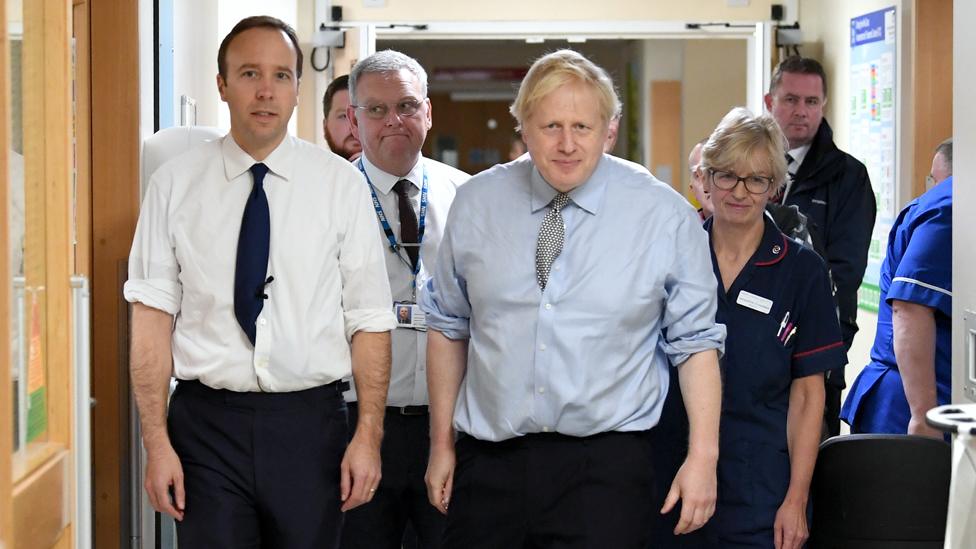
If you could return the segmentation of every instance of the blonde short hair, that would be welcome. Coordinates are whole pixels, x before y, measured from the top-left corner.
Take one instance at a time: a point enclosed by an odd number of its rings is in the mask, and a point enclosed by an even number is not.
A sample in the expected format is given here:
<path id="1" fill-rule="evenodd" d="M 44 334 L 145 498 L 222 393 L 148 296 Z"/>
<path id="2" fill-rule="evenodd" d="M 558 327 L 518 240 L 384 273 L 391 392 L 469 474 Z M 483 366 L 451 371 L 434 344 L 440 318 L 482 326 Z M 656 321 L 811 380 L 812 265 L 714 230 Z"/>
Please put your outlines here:
<path id="1" fill-rule="evenodd" d="M 785 155 L 787 141 L 782 131 L 772 116 L 768 114 L 756 115 L 744 107 L 736 107 L 726 114 L 703 146 L 701 168 L 729 171 L 737 164 L 745 160 L 753 163 L 752 169 L 758 172 L 766 172 L 772 177 L 776 186 L 781 186 L 785 181 L 787 166 Z"/>
<path id="2" fill-rule="evenodd" d="M 572 50 L 564 49 L 547 54 L 533 63 L 522 82 L 515 100 L 509 109 L 517 123 L 517 129 L 521 130 L 522 125 L 539 102 L 554 91 L 564 85 L 577 82 L 591 86 L 597 93 L 601 115 L 607 123 L 620 114 L 621 104 L 611 79 L 605 70 L 595 64 L 579 53 Z"/>

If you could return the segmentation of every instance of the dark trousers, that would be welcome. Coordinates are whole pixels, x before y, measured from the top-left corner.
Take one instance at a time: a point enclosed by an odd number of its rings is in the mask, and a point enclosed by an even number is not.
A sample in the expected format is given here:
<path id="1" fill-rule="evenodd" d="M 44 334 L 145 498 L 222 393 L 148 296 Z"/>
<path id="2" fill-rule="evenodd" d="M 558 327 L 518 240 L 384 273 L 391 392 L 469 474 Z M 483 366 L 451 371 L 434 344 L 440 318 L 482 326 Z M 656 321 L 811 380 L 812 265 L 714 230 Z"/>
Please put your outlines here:
<path id="1" fill-rule="evenodd" d="M 839 417 L 841 409 L 841 395 L 844 387 L 835 385 L 828 380 L 825 384 L 825 401 L 823 439 L 840 435 L 840 421 Z"/>
<path id="2" fill-rule="evenodd" d="M 170 402 L 168 429 L 173 446 L 182 463 L 186 496 L 185 520 L 176 523 L 179 549 L 320 549 L 337 547 L 342 523 L 339 488 L 340 466 L 347 443 L 346 407 L 338 383 L 292 393 L 241 393 L 211 389 L 196 381 L 181 381 Z"/>
<path id="3" fill-rule="evenodd" d="M 341 545 L 342 549 L 399 549 L 404 545 L 423 549 L 440 549 L 446 519 L 428 501 L 424 479 L 429 453 L 429 414 L 403 415 L 398 409 L 388 408 L 384 418 L 384 437 L 381 449 L 382 479 L 372 501 L 346 513 Z M 352 431 L 358 418 L 358 406 L 354 403 L 349 404 L 349 424 Z"/>
<path id="4" fill-rule="evenodd" d="M 448 549 L 544 548 L 549 549 L 644 549 L 649 542 L 651 518 L 654 512 L 650 503 L 654 480 L 651 463 L 651 447 L 646 432 L 623 433 L 612 432 L 581 438 L 552 434 L 533 434 L 495 443 L 464 436 L 456 443 L 457 461 L 444 545 Z"/>

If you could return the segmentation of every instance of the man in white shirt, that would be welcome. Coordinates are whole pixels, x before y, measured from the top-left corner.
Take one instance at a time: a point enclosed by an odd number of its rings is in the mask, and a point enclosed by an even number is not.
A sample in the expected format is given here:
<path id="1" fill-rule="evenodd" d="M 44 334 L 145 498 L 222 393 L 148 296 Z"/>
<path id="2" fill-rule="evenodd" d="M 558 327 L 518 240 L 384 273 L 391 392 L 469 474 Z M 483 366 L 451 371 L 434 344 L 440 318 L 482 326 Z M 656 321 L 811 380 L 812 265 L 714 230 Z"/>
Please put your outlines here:
<path id="1" fill-rule="evenodd" d="M 383 478 L 373 501 L 347 514 L 342 543 L 343 549 L 362 548 L 400 547 L 409 524 L 416 532 L 420 548 L 440 548 L 445 519 L 427 501 L 424 479 L 429 448 L 429 425 L 426 371 L 426 326 L 423 313 L 416 305 L 416 288 L 422 287 L 432 271 L 445 222 L 458 186 L 469 178 L 467 174 L 421 155 L 421 149 L 432 123 L 431 105 L 427 95 L 427 74 L 417 61 L 399 52 L 385 50 L 364 59 L 354 67 L 349 79 L 350 103 L 347 116 L 363 147 L 363 155 L 353 164 L 363 172 L 374 201 L 375 239 L 385 247 L 385 260 L 394 301 L 387 304 L 396 314 L 398 325 L 392 334 L 392 367 L 382 444 Z M 354 403 L 358 394 L 349 394 L 351 420 L 363 405 Z"/>
<path id="2" fill-rule="evenodd" d="M 338 546 L 343 512 L 369 501 L 380 479 L 379 451 L 389 371 L 389 330 L 395 326 L 381 248 L 377 243 L 368 194 L 357 171 L 342 158 L 287 135 L 287 124 L 297 102 L 302 56 L 294 30 L 274 17 L 250 17 L 239 22 L 223 41 L 218 54 L 217 86 L 231 113 L 231 132 L 222 139 L 203 145 L 162 166 L 150 180 L 131 252 L 125 298 L 133 304 L 132 385 L 140 411 L 147 461 L 145 487 L 153 507 L 176 518 L 180 549 L 259 547 L 318 548 Z M 356 431 L 349 442 L 342 379 L 354 371 L 360 402 Z M 172 375 L 179 383 L 167 409 L 167 389 Z"/>

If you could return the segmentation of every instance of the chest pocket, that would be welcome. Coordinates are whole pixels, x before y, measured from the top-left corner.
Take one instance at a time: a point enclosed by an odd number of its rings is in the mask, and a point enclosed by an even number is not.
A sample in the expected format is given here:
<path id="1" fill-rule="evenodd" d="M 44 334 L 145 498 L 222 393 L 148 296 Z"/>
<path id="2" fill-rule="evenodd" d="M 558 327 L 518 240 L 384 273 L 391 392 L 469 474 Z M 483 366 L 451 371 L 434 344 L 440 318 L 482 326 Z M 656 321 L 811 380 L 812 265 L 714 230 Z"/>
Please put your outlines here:
<path id="1" fill-rule="evenodd" d="M 733 310 L 726 322 L 728 333 L 726 341 L 727 352 L 723 360 L 724 385 L 723 412 L 745 421 L 755 421 L 769 407 L 785 414 L 788 404 L 788 391 L 792 380 L 790 366 L 795 336 L 784 344 L 786 328 L 780 329 L 786 308 L 775 304 L 768 315 L 733 302 L 730 306 Z"/>

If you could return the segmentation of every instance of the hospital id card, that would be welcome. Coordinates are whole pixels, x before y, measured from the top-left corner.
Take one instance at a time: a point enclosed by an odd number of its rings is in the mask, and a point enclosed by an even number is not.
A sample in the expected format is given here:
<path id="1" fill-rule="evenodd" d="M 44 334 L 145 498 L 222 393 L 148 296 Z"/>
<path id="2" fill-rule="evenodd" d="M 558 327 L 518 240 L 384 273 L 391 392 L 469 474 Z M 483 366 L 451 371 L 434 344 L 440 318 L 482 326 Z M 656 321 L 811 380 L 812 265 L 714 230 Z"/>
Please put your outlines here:
<path id="1" fill-rule="evenodd" d="M 393 309 L 396 319 L 398 328 L 414 329 L 420 331 L 426 331 L 427 327 L 426 322 L 426 315 L 420 307 L 416 303 L 408 302 L 394 302 Z"/>

